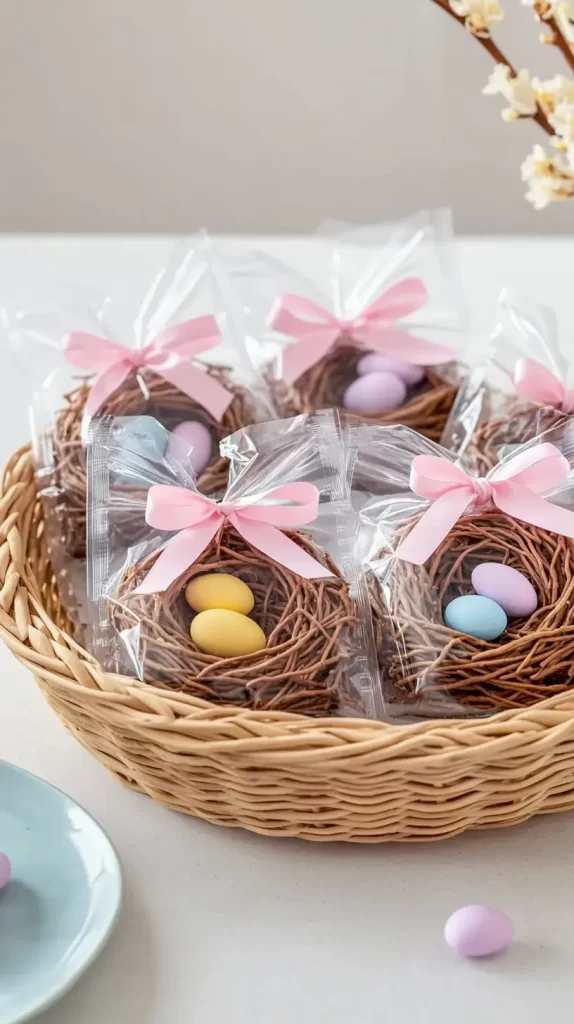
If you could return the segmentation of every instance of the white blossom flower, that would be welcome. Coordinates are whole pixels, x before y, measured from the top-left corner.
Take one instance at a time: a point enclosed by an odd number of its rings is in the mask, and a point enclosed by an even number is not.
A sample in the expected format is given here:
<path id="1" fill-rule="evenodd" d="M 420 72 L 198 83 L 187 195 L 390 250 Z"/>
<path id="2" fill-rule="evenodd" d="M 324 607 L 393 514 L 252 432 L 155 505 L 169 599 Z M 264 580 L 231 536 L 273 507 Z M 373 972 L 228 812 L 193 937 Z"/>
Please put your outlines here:
<path id="1" fill-rule="evenodd" d="M 532 84 L 538 102 L 546 114 L 551 125 L 557 134 L 552 141 L 556 148 L 566 150 L 569 144 L 574 141 L 574 82 L 562 75 L 557 75 L 552 79 L 544 81 L 534 78 Z"/>
<path id="2" fill-rule="evenodd" d="M 491 26 L 501 21 L 504 15 L 503 10 L 498 0 L 449 0 L 449 4 L 453 12 L 460 17 L 465 17 L 465 27 L 476 36 L 483 37 L 489 37 Z"/>
<path id="3" fill-rule="evenodd" d="M 509 121 L 516 120 L 520 117 L 531 116 L 536 113 L 537 107 L 535 93 L 528 69 L 521 69 L 516 76 L 512 76 L 508 66 L 501 64 L 497 64 L 490 76 L 487 84 L 482 91 L 484 95 L 502 95 L 510 105 L 502 111 L 503 119 Z"/>
<path id="4" fill-rule="evenodd" d="M 548 156 L 542 146 L 537 144 L 523 163 L 521 169 L 522 180 L 526 182 L 528 186 L 526 197 L 532 204 L 536 210 L 542 209 L 555 200 L 572 198 L 574 194 L 574 170 L 562 161 Z"/>
<path id="5" fill-rule="evenodd" d="M 536 78 L 532 79 L 532 85 L 537 95 L 538 100 L 541 102 L 547 112 L 551 112 L 554 108 L 563 103 L 574 103 L 574 82 L 563 75 L 559 74 L 548 80 L 543 80 Z"/>

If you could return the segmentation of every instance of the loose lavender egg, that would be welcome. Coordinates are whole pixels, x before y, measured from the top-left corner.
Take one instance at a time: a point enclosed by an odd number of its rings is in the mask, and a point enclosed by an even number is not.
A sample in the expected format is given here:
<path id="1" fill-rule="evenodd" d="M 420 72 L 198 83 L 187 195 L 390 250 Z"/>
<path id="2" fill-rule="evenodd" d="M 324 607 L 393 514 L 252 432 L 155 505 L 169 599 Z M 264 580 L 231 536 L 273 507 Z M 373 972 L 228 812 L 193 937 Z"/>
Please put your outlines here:
<path id="1" fill-rule="evenodd" d="M 444 931 L 444 936 L 447 943 L 455 952 L 463 956 L 476 957 L 491 955 L 502 951 L 512 942 L 514 935 L 514 927 L 509 917 L 498 909 L 481 905 L 469 905 L 456 910 L 447 920 Z"/>
<path id="2" fill-rule="evenodd" d="M 11 876 L 11 866 L 10 861 L 6 854 L 0 852 L 0 889 L 6 886 L 10 880 Z"/>
<path id="3" fill-rule="evenodd" d="M 167 448 L 167 457 L 180 462 L 188 461 L 195 475 L 200 475 L 211 461 L 213 453 L 213 442 L 211 434 L 207 428 L 199 421 L 185 421 L 177 426 L 170 435 Z"/>
<path id="4" fill-rule="evenodd" d="M 343 399 L 343 405 L 347 408 L 357 412 L 369 414 L 382 413 L 400 407 L 406 399 L 407 389 L 403 380 L 395 374 L 387 371 L 381 371 L 366 374 L 355 379 L 346 390 Z"/>
<path id="5" fill-rule="evenodd" d="M 424 378 L 426 371 L 423 367 L 377 353 L 368 353 L 359 360 L 356 370 L 359 376 L 374 372 L 387 371 L 394 373 L 402 379 L 407 386 L 411 387 L 421 382 Z"/>
<path id="6" fill-rule="evenodd" d="M 536 592 L 530 581 L 521 573 L 510 566 L 494 562 L 486 562 L 476 566 L 472 573 L 471 581 L 476 593 L 497 602 L 509 617 L 523 617 L 531 615 L 537 609 L 538 601 Z"/>

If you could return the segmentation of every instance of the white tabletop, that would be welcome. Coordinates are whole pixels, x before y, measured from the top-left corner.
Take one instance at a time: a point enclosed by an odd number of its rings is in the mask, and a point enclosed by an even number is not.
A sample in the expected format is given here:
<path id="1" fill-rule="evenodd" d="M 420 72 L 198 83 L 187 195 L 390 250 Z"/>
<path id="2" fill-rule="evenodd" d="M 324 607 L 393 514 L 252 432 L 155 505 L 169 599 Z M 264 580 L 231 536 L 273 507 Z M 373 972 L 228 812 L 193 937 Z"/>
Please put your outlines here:
<path id="1" fill-rule="evenodd" d="M 108 832 L 122 860 L 126 882 L 125 905 L 117 929 L 98 961 L 65 1000 L 38 1019 L 44 1024 L 224 1024 L 318 1024 L 416 1024 L 483 1024 L 569 1019 L 574 961 L 573 814 L 537 819 L 521 827 L 466 835 L 442 844 L 367 846 L 305 844 L 290 840 L 270 840 L 177 815 L 122 787 L 68 735 L 41 697 L 30 675 L 0 646 L 0 755 L 62 788 L 92 813 Z M 111 288 L 118 279 L 134 298 L 167 249 L 165 239 L 7 239 L 0 240 L 0 291 L 25 293 L 33 278 L 69 278 Z M 574 240 L 466 240 L 461 246 L 464 279 L 477 320 L 487 326 L 497 291 L 506 283 L 554 305 L 566 327 L 569 322 Z M 485 902 L 503 908 L 516 921 L 517 941 L 505 956 L 486 962 L 458 962 L 442 942 L 442 927 L 449 912 L 469 902 Z M 4 459 L 26 433 L 23 383 L 12 376 L 7 354 L 2 355 L 0 456 Z M 275 245 L 304 255 L 301 241 Z"/>

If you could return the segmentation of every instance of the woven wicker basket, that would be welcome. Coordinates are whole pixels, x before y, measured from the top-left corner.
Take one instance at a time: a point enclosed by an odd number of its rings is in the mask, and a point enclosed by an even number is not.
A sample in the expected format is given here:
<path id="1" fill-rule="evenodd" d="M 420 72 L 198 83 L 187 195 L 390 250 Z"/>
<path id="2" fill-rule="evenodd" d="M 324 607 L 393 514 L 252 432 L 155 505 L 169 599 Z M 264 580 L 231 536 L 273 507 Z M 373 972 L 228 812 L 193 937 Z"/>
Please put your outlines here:
<path id="1" fill-rule="evenodd" d="M 405 727 L 347 719 L 310 719 L 295 715 L 245 711 L 223 708 L 107 673 L 71 638 L 45 548 L 41 508 L 37 498 L 29 448 L 24 448 L 11 459 L 5 471 L 0 501 L 0 631 L 10 649 L 33 673 L 50 704 L 76 738 L 119 779 L 171 808 L 229 826 L 240 826 L 265 834 L 325 841 L 342 840 L 360 842 L 442 839 L 471 828 L 502 826 L 520 822 L 537 813 L 574 808 L 574 692 L 517 712 L 507 712 L 481 721 L 431 722 Z"/>

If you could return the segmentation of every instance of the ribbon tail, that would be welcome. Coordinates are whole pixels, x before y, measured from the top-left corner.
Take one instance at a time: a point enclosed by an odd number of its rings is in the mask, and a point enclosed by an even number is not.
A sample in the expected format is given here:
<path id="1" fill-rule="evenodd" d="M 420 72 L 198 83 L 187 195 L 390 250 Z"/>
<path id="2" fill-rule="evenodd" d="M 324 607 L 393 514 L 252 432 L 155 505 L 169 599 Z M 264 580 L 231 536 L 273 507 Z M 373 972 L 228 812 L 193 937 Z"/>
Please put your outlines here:
<path id="1" fill-rule="evenodd" d="M 517 394 L 529 401 L 537 403 L 550 405 L 558 410 L 562 408 L 565 398 L 565 388 L 561 381 L 549 370 L 543 365 L 532 359 L 519 359 L 516 364 L 511 376 Z"/>
<path id="2" fill-rule="evenodd" d="M 451 347 L 430 342 L 412 335 L 408 331 L 392 325 L 381 324 L 377 325 L 376 321 L 370 321 L 353 334 L 367 346 L 375 352 L 409 363 L 422 366 L 431 366 L 449 362 L 456 358 L 456 350 Z"/>
<path id="3" fill-rule="evenodd" d="M 473 499 L 472 487 L 461 486 L 454 489 L 440 497 L 432 503 L 410 532 L 399 545 L 395 553 L 396 557 L 416 565 L 422 565 L 439 546 L 467 508 Z"/>
<path id="4" fill-rule="evenodd" d="M 541 497 L 528 488 L 511 480 L 497 482 L 493 487 L 493 501 L 498 509 L 513 518 L 544 530 L 574 539 L 574 511 L 555 504 Z"/>
<path id="5" fill-rule="evenodd" d="M 276 528 L 266 523 L 255 523 L 237 513 L 230 515 L 230 520 L 234 527 L 248 543 L 270 557 L 276 562 L 302 577 L 308 579 L 333 577 L 333 573 L 301 548 L 290 538 Z"/>
<path id="6" fill-rule="evenodd" d="M 318 328 L 315 333 L 307 335 L 285 349 L 283 353 L 283 378 L 288 385 L 292 385 L 309 369 L 327 355 L 335 342 L 342 332 L 341 327 Z"/>
<path id="7" fill-rule="evenodd" d="M 179 361 L 173 366 L 166 367 L 150 365 L 155 370 L 165 379 L 176 387 L 212 415 L 215 420 L 220 422 L 233 399 L 234 395 L 207 372 L 186 362 Z"/>
<path id="8" fill-rule="evenodd" d="M 88 436 L 89 425 L 91 420 L 104 403 L 133 371 L 133 367 L 129 361 L 121 360 L 99 374 L 91 386 L 84 409 L 81 430 L 82 441 L 85 443 Z"/>
<path id="9" fill-rule="evenodd" d="M 136 594 L 149 594 L 163 592 L 184 573 L 189 566 L 193 564 L 219 530 L 221 520 L 214 516 L 204 522 L 182 530 L 169 540 L 153 566 L 142 582 L 134 592 Z"/>

